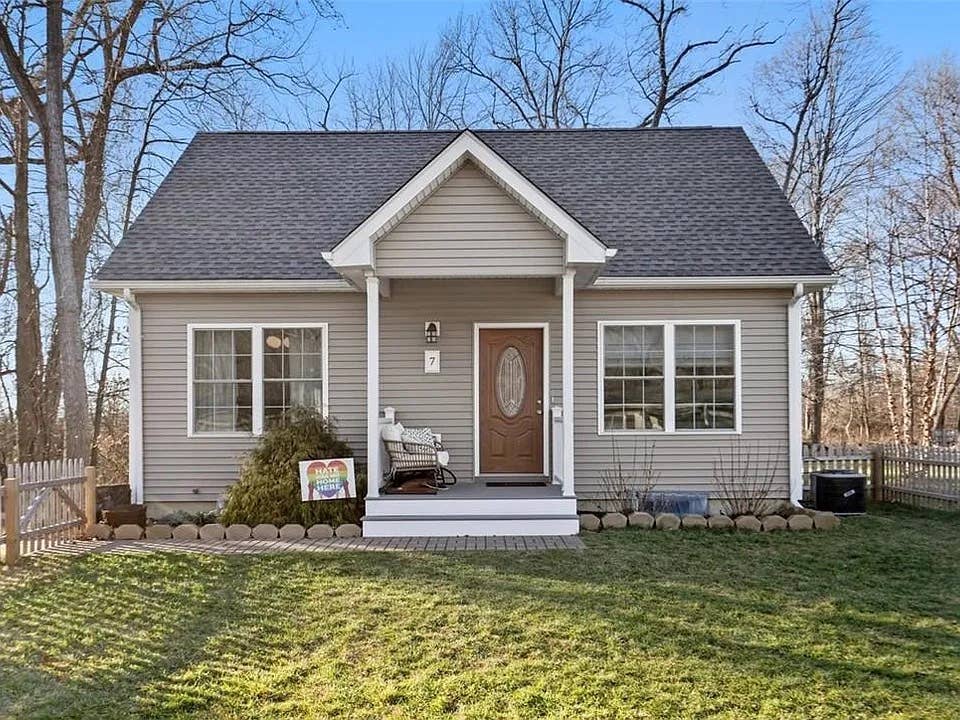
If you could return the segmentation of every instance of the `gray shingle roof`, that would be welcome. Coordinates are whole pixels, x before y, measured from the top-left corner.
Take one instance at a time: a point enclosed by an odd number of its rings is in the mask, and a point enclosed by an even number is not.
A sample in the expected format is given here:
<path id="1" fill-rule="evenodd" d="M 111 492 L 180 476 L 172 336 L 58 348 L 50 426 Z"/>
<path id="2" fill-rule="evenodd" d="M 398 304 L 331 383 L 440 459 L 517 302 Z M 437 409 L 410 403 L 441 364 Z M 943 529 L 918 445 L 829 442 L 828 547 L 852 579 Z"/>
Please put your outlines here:
<path id="1" fill-rule="evenodd" d="M 200 133 L 192 141 L 97 276 L 100 280 L 317 279 L 338 277 L 319 255 L 332 248 L 459 134 L 454 132 L 314 133 Z M 679 128 L 649 130 L 479 131 L 475 134 L 610 247 L 620 250 L 602 274 L 610 276 L 671 276 L 824 275 L 832 272 L 741 128 Z"/>

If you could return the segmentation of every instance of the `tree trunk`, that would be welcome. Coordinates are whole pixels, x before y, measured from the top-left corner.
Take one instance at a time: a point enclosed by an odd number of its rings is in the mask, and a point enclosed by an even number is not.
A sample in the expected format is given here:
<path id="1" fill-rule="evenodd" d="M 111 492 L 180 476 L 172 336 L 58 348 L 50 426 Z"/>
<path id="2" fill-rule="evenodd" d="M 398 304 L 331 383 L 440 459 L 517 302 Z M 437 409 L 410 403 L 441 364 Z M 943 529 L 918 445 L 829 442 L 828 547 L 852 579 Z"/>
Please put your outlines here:
<path id="1" fill-rule="evenodd" d="M 62 25 L 63 11 L 62 0 L 48 0 L 46 22 L 47 44 L 46 71 L 46 101 L 44 105 L 44 152 L 51 255 L 57 300 L 57 327 L 60 338 L 60 372 L 64 409 L 65 450 L 68 456 L 86 458 L 89 454 L 89 416 L 80 319 L 81 307 L 81 291 L 75 259 L 70 226 L 69 195 L 63 125 L 63 46 Z"/>
<path id="2" fill-rule="evenodd" d="M 35 281 L 30 241 L 29 196 L 29 114 L 22 100 L 12 115 L 14 126 L 15 177 L 13 204 L 13 230 L 15 242 L 15 269 L 17 280 L 16 302 L 17 306 L 16 347 L 17 440 L 18 448 L 17 459 L 21 462 L 43 459 L 48 440 L 42 416 L 43 368 L 44 370 L 40 322 L 39 290 Z"/>

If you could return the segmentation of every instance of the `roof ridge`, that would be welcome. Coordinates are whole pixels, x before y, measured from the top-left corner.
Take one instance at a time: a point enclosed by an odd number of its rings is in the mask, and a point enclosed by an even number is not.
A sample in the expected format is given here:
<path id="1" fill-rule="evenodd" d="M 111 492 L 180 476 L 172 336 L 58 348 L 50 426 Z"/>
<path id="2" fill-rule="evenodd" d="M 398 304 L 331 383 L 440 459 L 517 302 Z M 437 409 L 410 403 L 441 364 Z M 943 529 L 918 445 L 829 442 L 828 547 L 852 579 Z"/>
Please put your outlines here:
<path id="1" fill-rule="evenodd" d="M 357 130 L 338 129 L 334 130 L 210 130 L 198 131 L 195 135 L 276 135 L 280 136 L 315 135 L 429 135 L 458 134 L 468 130 L 474 133 L 493 134 L 526 134 L 607 133 L 636 132 L 640 133 L 697 131 L 710 130 L 744 130 L 742 125 L 691 125 L 690 126 L 648 127 L 624 127 L 548 128 L 480 128 Z"/>

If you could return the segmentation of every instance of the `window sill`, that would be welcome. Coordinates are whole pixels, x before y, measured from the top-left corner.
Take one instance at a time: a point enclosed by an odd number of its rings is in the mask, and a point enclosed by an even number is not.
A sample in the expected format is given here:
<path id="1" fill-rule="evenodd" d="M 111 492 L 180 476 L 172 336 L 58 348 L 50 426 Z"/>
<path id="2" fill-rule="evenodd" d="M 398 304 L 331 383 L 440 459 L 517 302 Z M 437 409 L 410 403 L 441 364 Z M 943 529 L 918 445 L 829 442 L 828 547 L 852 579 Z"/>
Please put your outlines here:
<path id="1" fill-rule="evenodd" d="M 234 439 L 259 437 L 250 431 L 216 432 L 201 432 L 188 432 L 187 437 L 191 439 L 225 439 L 234 438 Z"/>
<path id="2" fill-rule="evenodd" d="M 661 437 L 684 436 L 733 436 L 742 435 L 742 430 L 677 430 L 673 431 L 659 430 L 611 430 L 613 431 L 601 430 L 597 432 L 598 436 L 654 436 Z"/>

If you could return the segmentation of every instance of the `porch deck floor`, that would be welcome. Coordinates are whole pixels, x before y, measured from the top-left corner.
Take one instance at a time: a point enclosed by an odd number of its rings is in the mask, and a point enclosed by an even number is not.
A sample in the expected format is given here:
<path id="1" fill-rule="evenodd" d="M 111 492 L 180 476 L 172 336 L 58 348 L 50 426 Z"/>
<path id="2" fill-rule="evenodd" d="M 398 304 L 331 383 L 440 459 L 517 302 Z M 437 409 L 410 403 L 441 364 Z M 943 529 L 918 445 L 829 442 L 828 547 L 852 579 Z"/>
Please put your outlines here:
<path id="1" fill-rule="evenodd" d="M 562 498 L 562 486 L 557 484 L 540 485 L 536 486 L 524 485 L 517 485 L 513 486 L 505 485 L 489 486 L 485 484 L 485 480 L 477 478 L 470 480 L 460 480 L 456 484 L 434 494 L 391 494 L 381 493 L 381 498 L 398 499 L 416 499 L 420 500 L 433 498 L 452 499 L 531 499 Z"/>
<path id="2" fill-rule="evenodd" d="M 80 540 L 61 543 L 40 551 L 34 555 L 83 555 L 89 553 L 122 554 L 138 554 L 158 552 L 179 552 L 218 555 L 254 555 L 293 552 L 321 553 L 332 552 L 439 552 L 462 551 L 528 551 L 581 550 L 586 547 L 579 536 L 469 536 L 465 537 L 435 537 L 335 538 L 315 540 L 304 539 L 291 541 L 279 540 L 206 541 L 200 540 Z"/>

